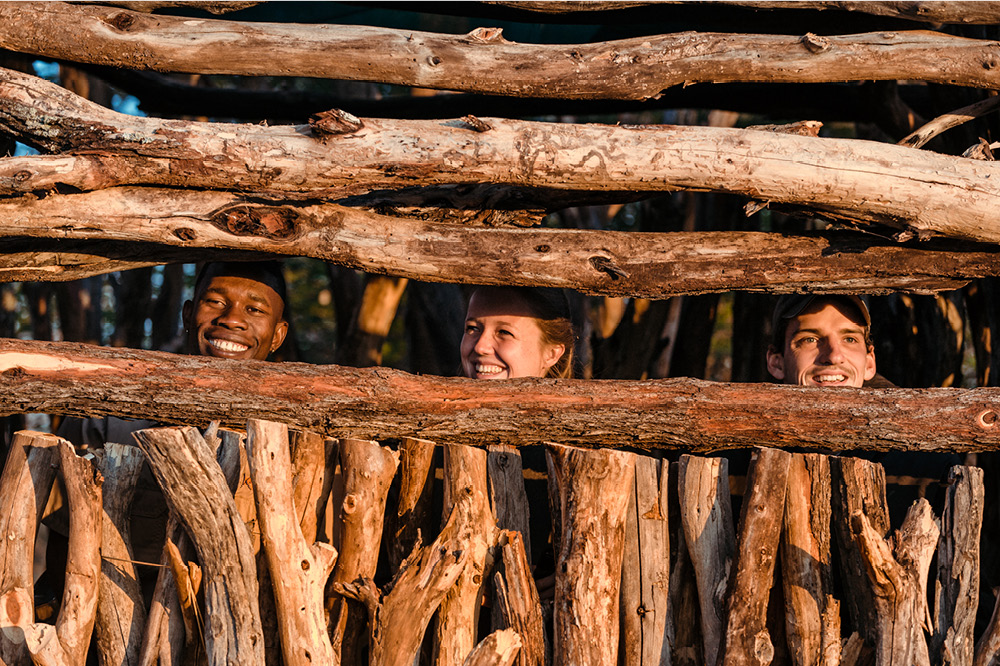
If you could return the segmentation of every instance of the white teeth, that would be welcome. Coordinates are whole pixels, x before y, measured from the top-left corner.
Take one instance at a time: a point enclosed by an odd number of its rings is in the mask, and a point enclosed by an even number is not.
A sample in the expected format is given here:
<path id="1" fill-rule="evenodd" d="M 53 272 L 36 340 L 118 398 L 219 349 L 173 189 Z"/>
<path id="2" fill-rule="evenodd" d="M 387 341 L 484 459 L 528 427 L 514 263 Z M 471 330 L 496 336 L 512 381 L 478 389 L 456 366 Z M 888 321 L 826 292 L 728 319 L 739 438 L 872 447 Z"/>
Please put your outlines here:
<path id="1" fill-rule="evenodd" d="M 249 346 L 226 340 L 215 339 L 211 339 L 207 341 L 214 347 L 220 350 L 233 353 L 243 352 L 249 349 Z"/>
<path id="2" fill-rule="evenodd" d="M 475 371 L 480 374 L 494 374 L 499 373 L 503 371 L 502 367 L 496 365 L 486 364 L 476 364 Z"/>
<path id="3" fill-rule="evenodd" d="M 814 377 L 817 382 L 837 382 L 846 380 L 846 376 L 842 375 L 822 375 Z"/>

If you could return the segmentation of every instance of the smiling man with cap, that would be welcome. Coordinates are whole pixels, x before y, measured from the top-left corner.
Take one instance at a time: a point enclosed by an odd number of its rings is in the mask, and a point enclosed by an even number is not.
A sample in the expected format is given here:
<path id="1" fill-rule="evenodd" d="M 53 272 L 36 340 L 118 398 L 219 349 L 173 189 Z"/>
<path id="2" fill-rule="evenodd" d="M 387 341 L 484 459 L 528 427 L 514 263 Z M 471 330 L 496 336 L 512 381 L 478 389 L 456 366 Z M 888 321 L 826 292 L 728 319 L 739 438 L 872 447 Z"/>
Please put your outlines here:
<path id="1" fill-rule="evenodd" d="M 870 336 L 871 319 L 867 306 L 860 297 L 853 295 L 787 295 L 780 298 L 774 312 L 772 323 L 772 342 L 767 351 L 767 369 L 772 376 L 786 384 L 822 387 L 859 387 L 876 375 L 875 353 Z"/>

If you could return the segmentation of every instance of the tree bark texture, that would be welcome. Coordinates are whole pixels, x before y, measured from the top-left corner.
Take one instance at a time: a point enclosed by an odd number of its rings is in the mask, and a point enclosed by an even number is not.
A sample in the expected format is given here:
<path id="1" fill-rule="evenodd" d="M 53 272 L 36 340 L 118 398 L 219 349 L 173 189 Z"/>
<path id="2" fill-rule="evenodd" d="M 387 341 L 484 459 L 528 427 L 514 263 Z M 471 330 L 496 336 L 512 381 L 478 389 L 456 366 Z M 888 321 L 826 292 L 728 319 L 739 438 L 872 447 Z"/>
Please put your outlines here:
<path id="1" fill-rule="evenodd" d="M 447 517 L 451 515 L 460 499 L 467 496 L 471 499 L 470 511 L 459 514 L 468 522 L 465 530 L 469 537 L 465 545 L 468 553 L 465 567 L 453 586 L 446 594 L 440 605 L 434 643 L 435 663 L 439 666 L 459 666 L 477 644 L 480 609 L 492 575 L 493 562 L 496 543 L 496 523 L 490 507 L 487 466 L 487 452 L 480 449 L 449 444 L 444 447 L 443 515 Z"/>
<path id="2" fill-rule="evenodd" d="M 876 613 L 876 666 L 931 666 L 924 631 L 931 631 L 931 618 L 927 603 L 927 576 L 940 531 L 928 502 L 922 498 L 912 505 L 903 524 L 889 541 L 883 538 L 861 510 L 851 515 L 851 527 L 872 585 L 874 605 Z"/>
<path id="3" fill-rule="evenodd" d="M 802 291 L 884 293 L 903 290 L 922 294 L 958 288 L 973 278 L 1000 275 L 1000 262 L 991 245 L 940 240 L 899 244 L 869 235 L 832 232 L 793 235 L 761 232 L 627 232 L 596 230 L 464 228 L 449 224 L 385 216 L 363 210 L 333 205 L 266 204 L 230 193 L 126 188 L 34 199 L 0 200 L 0 236 L 14 237 L 8 254 L 0 255 L 0 280 L 59 280 L 158 263 L 212 258 L 237 260 L 283 256 L 307 256 L 350 268 L 437 282 L 565 287 L 591 294 L 661 298 L 675 295 L 739 290 L 784 293 Z M 474 271 L 467 265 L 469 255 L 482 258 Z"/>
<path id="4" fill-rule="evenodd" d="M 299 526 L 303 537 L 307 543 L 320 542 L 329 543 L 331 535 L 327 534 L 325 529 L 326 509 L 331 494 L 335 464 L 331 464 L 331 456 L 340 449 L 337 442 L 314 432 L 293 430 L 289 432 L 289 444 L 291 453 L 293 505 L 299 520 Z"/>
<path id="5" fill-rule="evenodd" d="M 671 665 L 669 590 L 670 574 L 670 538 L 668 520 L 668 462 L 649 456 L 637 455 L 635 461 L 635 475 L 632 499 L 629 503 L 626 525 L 620 604 L 623 666 L 641 666 L 645 664 Z"/>
<path id="6" fill-rule="evenodd" d="M 489 635 L 478 644 L 463 662 L 462 666 L 509 666 L 515 662 L 522 646 L 521 638 L 515 631 L 508 629 L 506 630 L 499 630 Z"/>
<path id="7" fill-rule="evenodd" d="M 683 455 L 679 459 L 678 480 L 679 505 L 684 535 L 697 583 L 705 664 L 716 664 L 724 641 L 726 597 L 732 564 L 736 554 L 735 529 L 733 522 L 728 475 L 728 461 L 724 458 Z"/>
<path id="8" fill-rule="evenodd" d="M 299 515 L 293 499 L 293 472 L 286 425 L 252 419 L 247 426 L 247 447 L 264 548 L 275 594 L 284 663 L 288 666 L 310 666 L 316 663 L 339 665 L 339 655 L 334 652 L 328 632 L 324 601 L 325 586 L 337 560 L 337 551 L 329 544 L 307 541 L 297 521 L 289 519 Z"/>
<path id="9" fill-rule="evenodd" d="M 831 482 L 829 458 L 821 453 L 792 454 L 789 465 L 781 555 L 786 618 L 786 632 L 792 663 L 796 666 L 838 666 L 840 662 L 840 604 L 833 594 L 833 578 L 831 552 Z"/>
<path id="10" fill-rule="evenodd" d="M 514 629 L 522 641 L 517 660 L 518 666 L 543 666 L 545 662 L 545 625 L 537 587 L 530 570 L 523 535 L 520 531 L 500 530 L 498 538 L 497 570 L 494 576 L 495 592 L 494 603 L 501 621 L 494 629 Z"/>
<path id="11" fill-rule="evenodd" d="M 436 523 L 436 516 L 432 520 L 431 505 L 434 489 L 434 442 L 412 438 L 403 438 L 398 447 L 400 463 L 398 501 L 395 511 L 387 514 L 386 521 L 393 537 L 387 540 L 386 549 L 391 570 L 396 572 L 420 540 L 427 540 L 438 531 L 431 525 Z"/>
<path id="12" fill-rule="evenodd" d="M 844 583 L 842 588 L 852 626 L 844 633 L 857 632 L 869 646 L 876 646 L 878 625 L 872 587 L 863 555 L 856 541 L 853 525 L 854 515 L 860 512 L 867 517 L 867 525 L 878 534 L 880 539 L 888 535 L 890 527 L 885 486 L 885 474 L 881 465 L 856 457 L 831 457 L 833 518 L 837 545 L 840 555 L 840 573 Z"/>
<path id="13" fill-rule="evenodd" d="M 47 500 L 57 468 L 59 438 L 53 435 L 34 431 L 21 431 L 14 434 L 0 480 L 0 533 L 5 536 L 0 542 L 0 623 L 5 629 L 0 632 L 0 661 L 8 666 L 19 666 L 30 663 L 23 633 L 34 620 L 33 590 L 34 586 L 33 567 L 36 530 Z"/>
<path id="14" fill-rule="evenodd" d="M 36 666 L 84 666 L 97 613 L 98 594 L 101 577 L 101 557 L 102 507 L 101 476 L 91 457 L 78 456 L 72 444 L 65 440 L 58 442 L 60 476 L 64 481 L 69 509 L 69 539 L 65 573 L 65 585 L 55 626 L 36 622 L 24 627 L 25 644 Z"/>
<path id="15" fill-rule="evenodd" d="M 491 445 L 487 452 L 487 463 L 489 498 L 497 529 L 514 531 L 520 533 L 524 548 L 529 558 L 531 553 L 530 520 L 530 508 L 524 481 L 524 471 L 520 452 L 514 447 L 506 445 Z"/>
<path id="16" fill-rule="evenodd" d="M 344 482 L 344 498 L 340 508 L 338 518 L 341 525 L 339 552 L 332 578 L 333 583 L 354 583 L 361 579 L 372 579 L 375 574 L 382 534 L 387 494 L 398 465 L 399 455 L 374 441 L 355 439 L 341 439 L 340 444 L 340 459 Z M 330 618 L 334 647 L 345 663 L 357 663 L 364 640 L 364 623 L 358 615 L 360 608 L 351 608 L 346 599 L 334 599 Z"/>
<path id="17" fill-rule="evenodd" d="M 623 446 L 706 451 L 759 446 L 812 446 L 835 450 L 875 450 L 970 451 L 996 448 L 1000 441 L 1000 426 L 997 422 L 998 389 L 868 389 L 825 391 L 790 386 L 729 384 L 687 379 L 632 381 L 522 379 L 500 382 L 418 376 L 384 368 L 362 369 L 257 361 L 233 361 L 155 352 L 115 350 L 78 344 L 0 340 L 0 416 L 29 412 L 65 413 L 83 416 L 107 414 L 182 423 L 261 418 L 340 437 L 386 438 L 412 436 L 461 444 L 525 446 L 543 441 L 575 443 L 596 447 Z M 839 428 L 830 430 L 826 418 L 835 419 Z"/>
<path id="18" fill-rule="evenodd" d="M 553 662 L 555 666 L 612 666 L 616 665 L 619 639 L 618 609 L 624 541 L 625 516 L 634 477 L 635 454 L 618 451 L 598 451 L 548 444 L 546 448 L 556 475 L 549 480 L 558 488 L 562 530 L 556 564 L 553 646 Z"/>
<path id="19" fill-rule="evenodd" d="M 146 609 L 134 562 L 130 525 L 130 510 L 144 459 L 141 451 L 134 445 L 107 442 L 101 464 L 103 479 L 103 520 L 101 544 L 101 576 L 95 628 L 98 659 L 101 666 L 137 665 L 146 621 Z"/>
<path id="20" fill-rule="evenodd" d="M 949 472 L 945 507 L 941 519 L 941 539 L 937 551 L 937 584 L 935 588 L 934 631 L 930 640 L 930 655 L 946 666 L 972 666 L 974 655 L 974 630 L 979 601 L 980 579 L 980 563 L 979 550 L 984 502 L 983 468 L 967 466 L 954 466 Z"/>
<path id="21" fill-rule="evenodd" d="M 755 665 L 766 666 L 774 660 L 775 648 L 767 627 L 767 612 L 782 528 L 789 466 L 792 454 L 780 449 L 756 449 L 752 454 L 740 519 L 740 534 L 736 549 L 735 568 L 731 575 L 727 593 L 725 627 L 719 664 L 730 665 Z"/>
<path id="22" fill-rule="evenodd" d="M 178 551 L 182 559 L 187 560 L 193 555 L 193 548 L 176 515 L 171 513 L 165 531 L 165 541 L 160 560 L 160 571 L 157 577 L 147 617 L 138 664 L 142 666 L 170 666 L 179 665 L 183 659 L 186 644 L 195 642 L 196 637 L 186 634 L 179 597 L 178 586 L 170 567 L 170 559 L 167 543 L 172 544 Z"/>
<path id="23" fill-rule="evenodd" d="M 926 239 L 934 234 L 996 243 L 1000 236 L 990 217 L 1000 198 L 996 177 L 1000 167 L 992 163 L 854 139 L 819 138 L 759 130 L 709 127 L 573 125 L 487 118 L 488 130 L 479 132 L 463 121 L 362 120 L 358 130 L 342 135 L 326 135 L 316 127 L 243 125 L 194 122 L 140 118 L 110 111 L 35 77 L 4 69 L 0 74 L 0 128 L 43 150 L 82 153 L 6 158 L 0 163 L 0 191 L 12 195 L 68 186 L 87 191 L 121 185 L 159 185 L 268 193 L 299 193 L 300 198 L 338 198 L 348 193 L 429 184 L 495 183 L 570 191 L 667 191 L 683 189 L 736 193 L 767 203 L 807 207 L 815 211 L 860 222 L 880 221 Z M 288 238 L 288 221 L 270 218 L 255 223 Z"/>
<path id="24" fill-rule="evenodd" d="M 129 68 L 209 74 L 277 75 L 372 81 L 418 87 L 528 97 L 649 99 L 670 86 L 703 82 L 746 81 L 798 82 L 914 79 L 990 89 L 1000 86 L 996 73 L 982 64 L 990 59 L 992 43 L 924 32 L 887 32 L 822 38 L 812 35 L 742 35 L 718 33 L 683 33 L 574 45 L 517 44 L 504 39 L 499 28 L 477 28 L 467 35 L 457 36 L 361 26 L 313 26 L 298 24 L 251 23 L 208 19 L 194 23 L 182 17 L 153 16 L 110 7 L 6 2 L 0 13 L 0 24 L 19 27 L 2 32 L 0 47 L 50 58 Z M 941 49 L 957 52 L 947 71 L 938 66 Z M 324 57 L 334 51 L 338 58 Z"/>
<path id="25" fill-rule="evenodd" d="M 192 539 L 204 572 L 206 625 L 205 630 L 206 649 L 209 665 L 227 664 L 234 660 L 240 664 L 260 665 L 264 663 L 264 639 L 260 623 L 256 568 L 246 528 L 236 508 L 231 492 L 212 451 L 195 428 L 186 427 L 142 430 L 134 433 L 149 462 L 171 510 L 178 515 Z"/>

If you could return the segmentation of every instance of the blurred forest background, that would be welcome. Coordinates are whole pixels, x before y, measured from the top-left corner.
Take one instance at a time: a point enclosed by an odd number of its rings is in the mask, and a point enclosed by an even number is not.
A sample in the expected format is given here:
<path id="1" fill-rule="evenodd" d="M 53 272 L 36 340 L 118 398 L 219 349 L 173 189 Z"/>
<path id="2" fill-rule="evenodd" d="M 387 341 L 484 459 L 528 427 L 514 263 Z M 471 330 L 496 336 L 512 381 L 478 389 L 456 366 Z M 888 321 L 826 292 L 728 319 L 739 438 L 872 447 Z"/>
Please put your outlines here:
<path id="1" fill-rule="evenodd" d="M 900 86 L 893 82 L 797 86 L 795 98 L 732 86 L 711 86 L 712 94 L 702 94 L 697 85 L 647 102 L 582 102 L 489 99 L 381 84 L 296 78 L 151 74 L 39 61 L 19 54 L 0 54 L 0 65 L 38 74 L 94 101 L 124 113 L 228 122 L 304 124 L 312 113 L 336 107 L 363 117 L 458 117 L 468 113 L 552 121 L 731 126 L 822 120 L 823 134 L 895 142 L 927 120 L 987 96 L 985 91 L 925 84 Z M 383 365 L 417 373 L 455 375 L 468 289 L 456 285 L 423 283 L 365 274 L 310 259 L 285 259 L 290 298 L 291 336 L 279 360 L 362 366 Z M 661 301 L 577 295 L 583 376 L 597 378 L 698 377 L 717 381 L 768 382 L 763 363 L 774 296 L 752 292 L 677 297 Z M 9 283 L 0 285 L 0 336 L 180 351 L 180 307 L 191 292 L 196 265 L 174 264 L 61 283 Z M 932 296 L 892 295 L 871 298 L 879 372 L 901 387 L 996 385 L 998 356 L 992 342 L 997 320 L 996 279 L 980 279 L 961 290 Z M 411 5 L 289 2 L 265 4 L 229 14 L 227 20 L 354 24 L 459 34 L 484 25 L 502 27 L 507 40 L 538 43 L 576 43 L 686 30 L 747 31 L 778 16 L 686 7 L 664 13 L 664 24 L 652 27 L 641 17 L 605 23 L 600 15 L 536 24 L 537 16 L 475 3 L 415 3 Z M 743 198 L 706 193 L 679 192 L 635 201 L 565 208 L 549 214 L 544 221 L 550 227 L 652 231 L 758 230 L 793 231 L 825 228 L 826 222 L 765 209 L 748 216 Z M 798 34 L 822 24 L 831 33 L 864 31 L 875 17 L 826 15 L 820 23 L 811 14 L 783 14 L 768 23 L 765 31 Z M 963 125 L 934 140 L 927 149 L 957 155 L 982 139 L 997 140 L 996 117 L 990 116 Z M 996 38 L 995 26 L 951 26 L 942 29 L 967 36 Z M 8 155 L 30 150 L 9 142 Z"/>

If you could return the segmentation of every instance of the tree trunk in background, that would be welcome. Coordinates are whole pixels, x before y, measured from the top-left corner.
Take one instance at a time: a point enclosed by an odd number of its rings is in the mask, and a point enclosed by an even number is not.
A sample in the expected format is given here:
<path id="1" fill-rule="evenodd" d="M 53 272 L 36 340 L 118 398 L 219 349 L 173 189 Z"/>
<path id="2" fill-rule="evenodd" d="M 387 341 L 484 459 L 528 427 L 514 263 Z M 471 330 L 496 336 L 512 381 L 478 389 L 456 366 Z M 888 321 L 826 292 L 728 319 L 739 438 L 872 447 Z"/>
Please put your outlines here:
<path id="1" fill-rule="evenodd" d="M 184 276 L 182 264 L 174 263 L 164 266 L 162 275 L 163 281 L 151 312 L 151 337 L 150 348 L 155 350 L 174 351 L 179 351 L 183 340 L 179 338 L 182 300 L 184 295 Z"/>
<path id="2" fill-rule="evenodd" d="M 1000 315 L 997 310 L 998 288 L 1000 281 L 996 278 L 980 278 L 970 283 L 964 290 L 971 340 L 975 351 L 976 369 L 976 386 L 991 386 L 1000 385 Z"/>
<path id="3" fill-rule="evenodd" d="M 116 301 L 116 324 L 111 345 L 142 349 L 145 333 L 145 322 L 152 303 L 152 286 L 151 282 L 152 268 L 142 268 L 121 272 L 115 289 Z"/>
<path id="4" fill-rule="evenodd" d="M 663 331 L 670 317 L 673 300 L 630 299 L 619 324 L 611 338 L 592 340 L 593 360 L 593 378 L 598 379 L 637 379 L 644 378 L 651 364 L 668 341 L 663 339 Z"/>
<path id="5" fill-rule="evenodd" d="M 684 296 L 676 341 L 671 358 L 668 377 L 684 377 L 705 378 L 708 356 L 710 350 L 719 300 L 719 294 L 703 294 L 705 295 Z"/>
<path id="6" fill-rule="evenodd" d="M 446 376 L 461 374 L 459 352 L 464 329 L 466 305 L 462 290 L 458 285 L 411 281 L 407 289 L 407 299 L 405 311 L 405 329 L 407 338 L 407 359 L 404 368 L 413 373 Z"/>
<path id="7" fill-rule="evenodd" d="M 762 382 L 775 381 L 766 370 L 766 352 L 771 339 L 771 318 L 777 298 L 773 295 L 742 292 L 735 292 L 733 301 L 732 350 L 731 382 Z"/>
<path id="8" fill-rule="evenodd" d="M 377 275 L 369 275 L 361 300 L 351 322 L 344 345 L 338 351 L 338 364 L 356 367 L 367 367 L 380 365 L 382 360 L 382 348 L 396 314 L 402 296 L 408 282 L 407 278 L 399 278 Z"/>
<path id="9" fill-rule="evenodd" d="M 872 298 L 870 304 L 872 327 L 879 373 L 899 386 L 913 387 L 960 386 L 964 333 L 964 305 L 961 291 L 944 293 L 937 296 L 923 296 L 900 294 Z"/>

